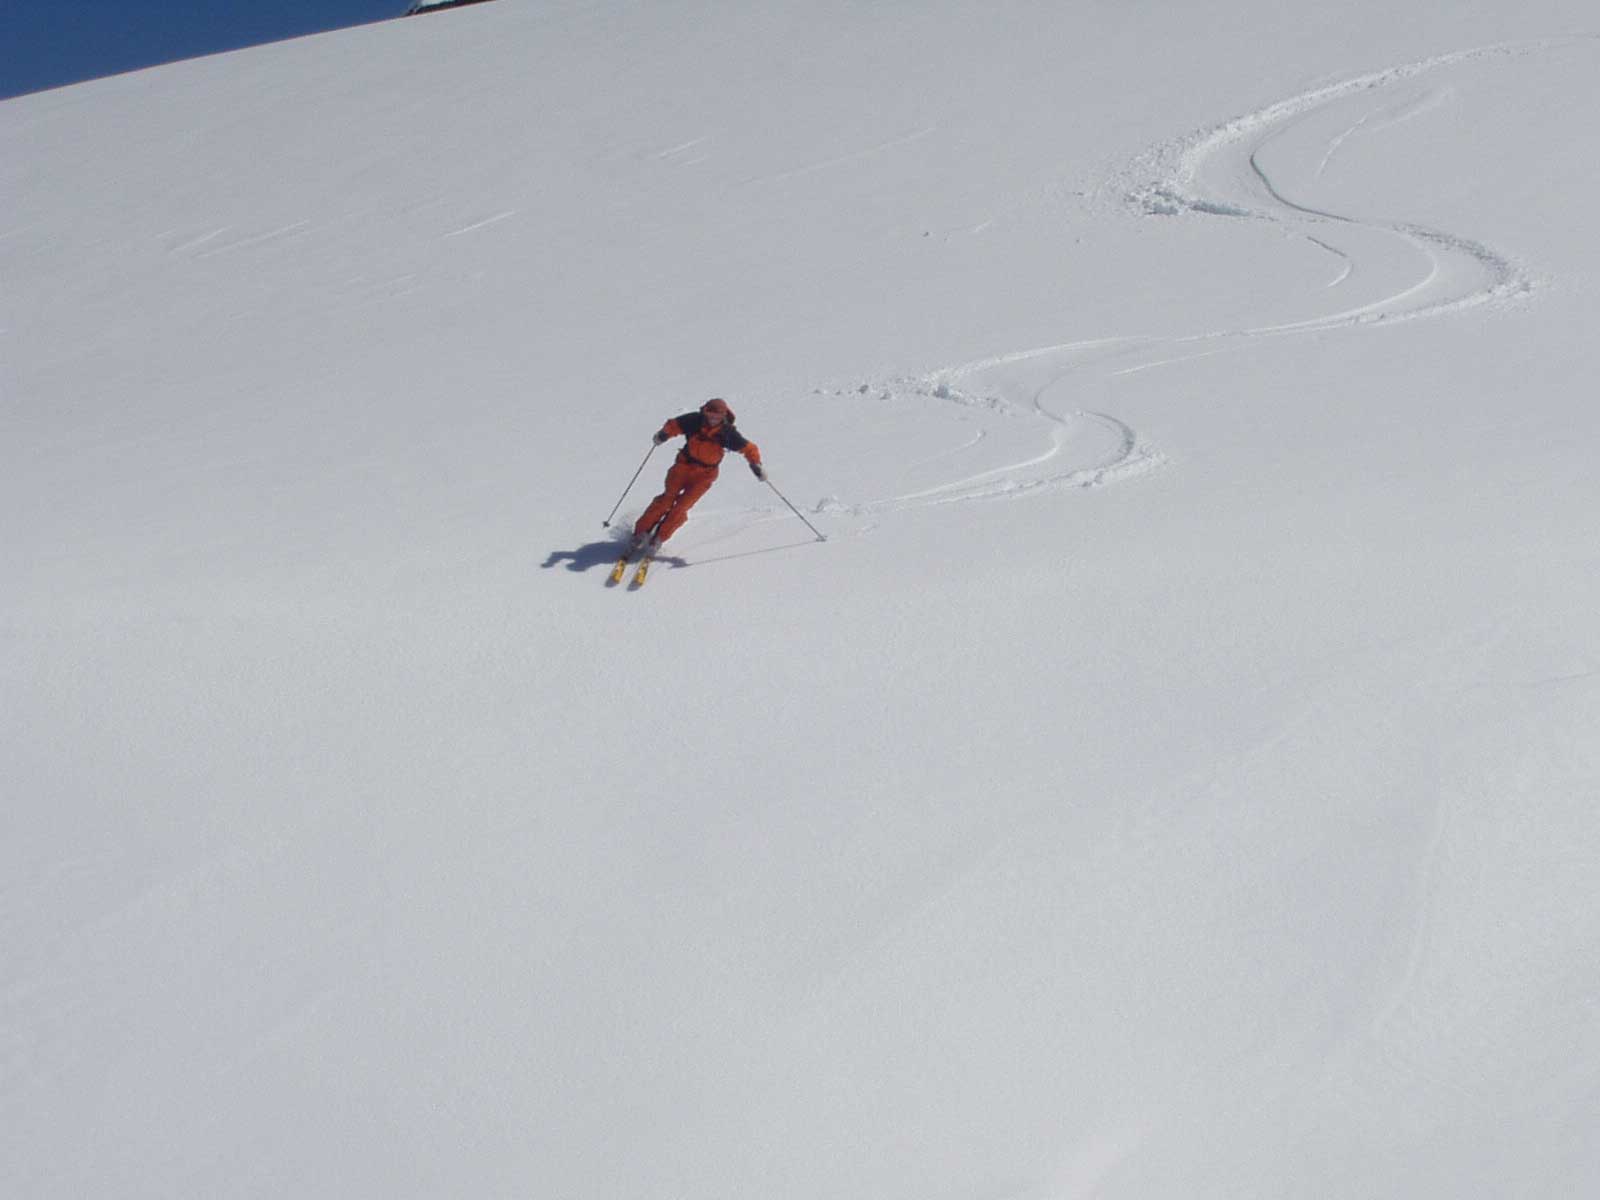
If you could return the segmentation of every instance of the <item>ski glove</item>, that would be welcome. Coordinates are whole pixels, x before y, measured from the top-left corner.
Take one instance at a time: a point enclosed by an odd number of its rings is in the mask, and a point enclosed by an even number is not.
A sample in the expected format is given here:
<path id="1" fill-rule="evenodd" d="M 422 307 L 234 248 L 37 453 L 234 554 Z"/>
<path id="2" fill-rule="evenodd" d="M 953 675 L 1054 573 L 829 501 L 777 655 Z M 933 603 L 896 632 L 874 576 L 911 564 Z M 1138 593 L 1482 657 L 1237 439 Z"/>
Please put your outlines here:
<path id="1" fill-rule="evenodd" d="M 766 471 L 761 464 L 752 462 L 750 465 L 752 472 L 757 479 L 761 481 L 766 481 L 767 477 Z"/>
<path id="2" fill-rule="evenodd" d="M 657 431 L 653 436 L 653 444 L 658 446 L 665 443 L 668 439 L 668 435 L 663 431 Z"/>

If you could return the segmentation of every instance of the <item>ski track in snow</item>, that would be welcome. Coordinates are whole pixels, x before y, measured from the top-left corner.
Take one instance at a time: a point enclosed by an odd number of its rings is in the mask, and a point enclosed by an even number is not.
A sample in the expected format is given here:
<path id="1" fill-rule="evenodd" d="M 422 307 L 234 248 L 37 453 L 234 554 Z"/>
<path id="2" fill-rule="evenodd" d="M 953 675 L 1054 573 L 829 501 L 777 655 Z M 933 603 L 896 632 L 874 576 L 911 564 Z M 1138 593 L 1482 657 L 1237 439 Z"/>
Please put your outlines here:
<path id="1" fill-rule="evenodd" d="M 978 421 L 979 435 L 913 465 L 950 460 L 954 477 L 923 488 L 849 502 L 831 496 L 815 503 L 815 513 L 862 517 L 926 505 L 1016 497 L 1062 488 L 1093 488 L 1144 476 L 1168 460 L 1116 416 L 1051 403 L 1053 397 L 1071 395 L 1092 372 L 1111 379 L 1240 349 L 1259 339 L 1409 321 L 1521 300 L 1536 291 L 1536 278 L 1514 259 L 1470 238 L 1412 223 L 1359 218 L 1297 201 L 1262 162 L 1262 152 L 1335 105 L 1370 95 L 1374 104 L 1322 144 L 1308 182 L 1317 183 L 1351 138 L 1410 120 L 1448 102 L 1457 93 L 1449 85 L 1395 101 L 1386 98 L 1397 87 L 1444 68 L 1529 56 L 1594 39 L 1574 37 L 1485 47 L 1433 56 L 1320 86 L 1219 124 L 1155 145 L 1106 182 L 1121 207 L 1141 217 L 1212 218 L 1258 222 L 1310 243 L 1337 260 L 1337 274 L 1323 287 L 1330 295 L 1373 268 L 1415 259 L 1416 269 L 1398 290 L 1301 320 L 1261 326 L 1212 330 L 1184 336 L 1115 336 L 1058 344 L 986 358 L 910 379 L 870 382 L 851 389 L 815 389 L 818 395 L 870 394 L 886 400 L 919 402 L 933 414 Z M 1030 423 L 1037 452 L 1003 465 L 959 472 L 963 457 L 1003 430 L 1014 433 L 1018 419 Z M 1023 364 L 1029 377 L 1047 376 L 1044 386 L 1020 386 Z M 1378 260 L 1370 247 L 1393 246 Z M 747 513 L 784 514 L 767 506 Z"/>
<path id="2" fill-rule="evenodd" d="M 191 249 L 206 244 L 207 248 L 194 253 L 195 259 L 205 259 L 300 236 L 312 229 L 313 223 L 309 220 L 300 220 L 284 226 L 215 246 L 207 245 L 226 230 L 219 230 L 215 233 L 195 240 L 178 250 Z"/>
<path id="3" fill-rule="evenodd" d="M 507 210 L 474 222 L 445 234 L 444 238 L 453 238 L 472 233 L 511 218 L 517 215 L 516 210 Z"/>

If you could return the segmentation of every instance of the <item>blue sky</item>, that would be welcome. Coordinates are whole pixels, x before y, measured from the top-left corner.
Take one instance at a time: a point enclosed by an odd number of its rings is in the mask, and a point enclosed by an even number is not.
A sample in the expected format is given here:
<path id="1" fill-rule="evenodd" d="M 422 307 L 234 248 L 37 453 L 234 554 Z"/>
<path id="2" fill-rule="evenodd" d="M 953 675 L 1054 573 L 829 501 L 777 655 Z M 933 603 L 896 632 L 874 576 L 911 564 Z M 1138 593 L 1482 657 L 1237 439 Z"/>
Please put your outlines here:
<path id="1" fill-rule="evenodd" d="M 404 12 L 408 0 L 168 0 L 0 0 L 0 99 L 162 63 L 392 17 Z"/>

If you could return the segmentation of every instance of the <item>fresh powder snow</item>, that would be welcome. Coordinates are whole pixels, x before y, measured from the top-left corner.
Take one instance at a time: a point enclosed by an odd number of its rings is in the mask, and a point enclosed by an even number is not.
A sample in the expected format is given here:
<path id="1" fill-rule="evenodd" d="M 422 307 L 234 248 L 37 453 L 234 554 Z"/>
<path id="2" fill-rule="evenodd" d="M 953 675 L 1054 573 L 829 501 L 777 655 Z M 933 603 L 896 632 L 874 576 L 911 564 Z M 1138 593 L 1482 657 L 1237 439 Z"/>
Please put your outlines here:
<path id="1" fill-rule="evenodd" d="M 1406 5 L 923 3 L 504 0 L 135 73 L 0 103 L 0 781 L 0 1194 L 22 1197 L 483 1197 L 954 1200 L 1590 1196 L 1600 1189 L 1600 315 L 1600 25 L 1578 0 Z M 610 528 L 601 525 L 664 419 L 722 395 L 812 532 L 735 458 L 637 591 L 604 586 L 622 536 L 660 485 L 672 448 L 653 452 Z"/>

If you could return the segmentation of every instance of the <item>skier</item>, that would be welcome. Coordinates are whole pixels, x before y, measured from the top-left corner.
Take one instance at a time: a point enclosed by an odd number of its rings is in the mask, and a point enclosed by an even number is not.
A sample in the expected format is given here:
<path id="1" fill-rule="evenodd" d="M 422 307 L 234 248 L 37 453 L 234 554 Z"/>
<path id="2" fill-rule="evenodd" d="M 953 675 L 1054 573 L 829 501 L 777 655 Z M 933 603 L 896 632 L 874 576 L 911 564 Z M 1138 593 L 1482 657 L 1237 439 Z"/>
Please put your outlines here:
<path id="1" fill-rule="evenodd" d="M 678 435 L 687 439 L 666 476 L 664 491 L 655 497 L 633 528 L 633 550 L 653 554 L 687 519 L 689 511 L 717 479 L 721 459 L 728 450 L 743 454 L 757 480 L 767 479 L 757 446 L 742 436 L 734 427 L 735 416 L 723 398 L 712 398 L 698 410 L 669 419 L 652 438 L 657 446 Z"/>

